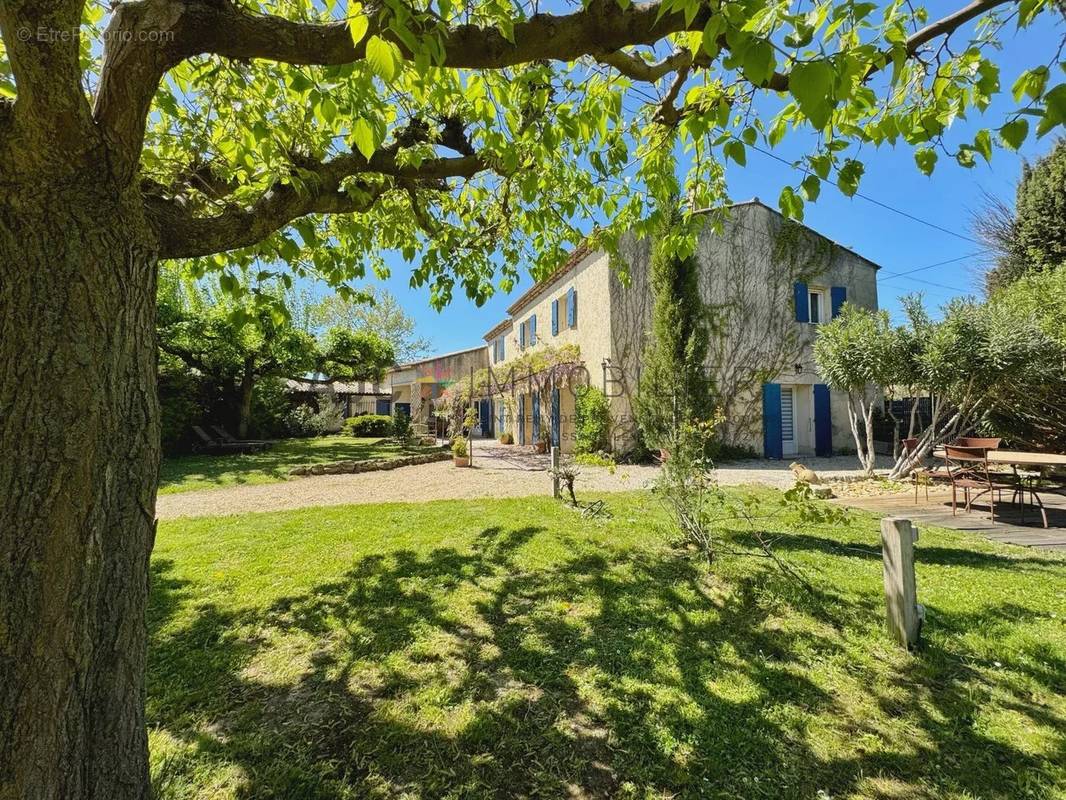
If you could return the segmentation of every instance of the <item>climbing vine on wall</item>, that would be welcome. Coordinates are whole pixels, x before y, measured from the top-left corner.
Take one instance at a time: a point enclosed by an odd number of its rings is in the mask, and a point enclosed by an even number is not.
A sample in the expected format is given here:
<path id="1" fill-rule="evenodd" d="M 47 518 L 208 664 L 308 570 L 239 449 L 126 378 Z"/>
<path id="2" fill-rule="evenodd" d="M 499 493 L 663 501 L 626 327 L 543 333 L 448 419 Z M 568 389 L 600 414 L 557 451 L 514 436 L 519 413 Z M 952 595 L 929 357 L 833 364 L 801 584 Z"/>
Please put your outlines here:
<path id="1" fill-rule="evenodd" d="M 726 417 L 717 432 L 722 444 L 730 448 L 751 447 L 761 440 L 761 386 L 768 381 L 781 380 L 781 376 L 814 371 L 808 348 L 814 333 L 795 324 L 793 283 L 814 281 L 831 267 L 835 248 L 830 241 L 759 206 L 737 206 L 731 216 L 708 214 L 704 229 L 698 239 L 696 255 L 700 265 L 700 291 L 710 317 L 711 331 L 707 364 L 714 386 L 716 404 Z M 623 239 L 617 260 L 629 263 L 628 282 L 612 277 L 612 343 L 619 362 L 619 384 L 627 395 L 633 398 L 638 388 L 644 339 L 650 324 L 651 306 L 647 276 L 651 247 L 649 240 Z"/>

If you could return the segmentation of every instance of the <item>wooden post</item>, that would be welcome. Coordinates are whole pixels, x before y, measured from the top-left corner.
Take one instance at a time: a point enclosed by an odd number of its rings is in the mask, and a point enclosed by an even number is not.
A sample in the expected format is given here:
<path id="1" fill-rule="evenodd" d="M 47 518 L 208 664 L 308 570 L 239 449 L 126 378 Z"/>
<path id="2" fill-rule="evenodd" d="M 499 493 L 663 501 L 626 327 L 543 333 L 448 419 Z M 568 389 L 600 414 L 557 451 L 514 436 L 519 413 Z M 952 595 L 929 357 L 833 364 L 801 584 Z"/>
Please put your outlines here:
<path id="1" fill-rule="evenodd" d="M 560 465 L 560 453 L 559 448 L 553 445 L 551 449 L 551 464 L 553 480 L 553 497 L 558 500 L 561 496 L 560 480 L 558 472 Z"/>
<path id="2" fill-rule="evenodd" d="M 886 600 L 888 631 L 899 643 L 909 648 L 917 644 L 925 610 L 917 602 L 914 557 L 914 543 L 917 539 L 918 531 L 911 521 L 903 518 L 890 517 L 881 520 L 881 531 L 883 562 L 883 577 Z"/>
<path id="3" fill-rule="evenodd" d="M 470 466 L 473 467 L 473 426 L 472 424 L 467 432 L 467 454 L 470 458 Z M 470 366 L 470 410 L 472 413 L 474 408 L 473 391 L 473 363 Z M 471 420 L 475 418 L 473 414 L 467 414 Z"/>

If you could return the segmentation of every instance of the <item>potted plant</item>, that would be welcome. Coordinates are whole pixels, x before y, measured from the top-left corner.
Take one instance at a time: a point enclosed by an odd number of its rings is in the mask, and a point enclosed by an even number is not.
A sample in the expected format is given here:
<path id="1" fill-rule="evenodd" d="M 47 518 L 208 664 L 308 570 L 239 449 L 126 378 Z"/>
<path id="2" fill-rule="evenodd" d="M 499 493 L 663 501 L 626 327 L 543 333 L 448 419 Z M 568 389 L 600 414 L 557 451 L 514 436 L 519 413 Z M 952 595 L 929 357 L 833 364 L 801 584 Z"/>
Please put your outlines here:
<path id="1" fill-rule="evenodd" d="M 506 432 L 501 434 L 499 440 L 501 444 L 508 445 L 514 445 L 514 438 L 512 433 Z"/>
<path id="2" fill-rule="evenodd" d="M 456 467 L 469 467 L 470 463 L 469 453 L 467 441 L 464 437 L 460 436 L 455 439 L 452 444 L 453 462 Z"/>
<path id="3" fill-rule="evenodd" d="M 545 430 L 542 430 L 539 438 L 535 445 L 535 450 L 539 455 L 547 452 L 550 445 L 551 438 L 549 432 Z"/>

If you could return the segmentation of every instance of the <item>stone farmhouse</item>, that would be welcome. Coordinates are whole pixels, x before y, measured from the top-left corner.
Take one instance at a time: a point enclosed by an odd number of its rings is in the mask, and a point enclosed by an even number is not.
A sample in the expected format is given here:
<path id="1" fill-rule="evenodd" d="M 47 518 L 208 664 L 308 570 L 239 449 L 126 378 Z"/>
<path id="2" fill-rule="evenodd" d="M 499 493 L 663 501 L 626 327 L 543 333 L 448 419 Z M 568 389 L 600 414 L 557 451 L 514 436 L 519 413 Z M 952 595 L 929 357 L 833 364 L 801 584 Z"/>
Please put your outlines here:
<path id="1" fill-rule="evenodd" d="M 819 324 L 836 316 L 845 302 L 877 309 L 876 264 L 755 200 L 732 205 L 727 213 L 708 213 L 697 243 L 701 293 L 709 311 L 714 329 L 707 365 L 727 420 L 720 432 L 726 444 L 772 458 L 830 454 L 853 449 L 845 395 L 827 387 L 816 372 L 812 348 Z M 484 335 L 486 346 L 399 367 L 391 373 L 393 402 L 408 403 L 416 420 L 449 383 L 486 368 L 490 377 L 478 400 L 479 433 L 488 437 L 510 432 L 518 445 L 548 441 L 571 453 L 575 437 L 575 394 L 584 384 L 599 387 L 609 399 L 613 449 L 622 453 L 634 442 L 633 398 L 641 390 L 640 363 L 650 325 L 652 301 L 649 285 L 651 242 L 624 236 L 614 265 L 609 254 L 580 245 L 558 270 L 526 291 L 508 309 L 508 316 Z"/>

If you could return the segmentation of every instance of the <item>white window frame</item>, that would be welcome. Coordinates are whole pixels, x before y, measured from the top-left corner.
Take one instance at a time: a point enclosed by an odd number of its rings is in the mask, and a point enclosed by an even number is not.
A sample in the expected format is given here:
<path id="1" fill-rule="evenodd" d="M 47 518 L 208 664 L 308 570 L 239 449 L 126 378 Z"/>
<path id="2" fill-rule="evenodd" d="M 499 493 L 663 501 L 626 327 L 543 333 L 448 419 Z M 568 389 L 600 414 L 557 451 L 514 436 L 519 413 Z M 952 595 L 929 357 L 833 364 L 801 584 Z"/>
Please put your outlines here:
<path id="1" fill-rule="evenodd" d="M 826 302 L 827 291 L 821 287 L 808 287 L 808 319 L 810 324 L 815 325 L 823 324 L 825 322 Z M 815 313 L 813 313 L 815 308 L 817 308 L 817 320 L 815 320 Z"/>

